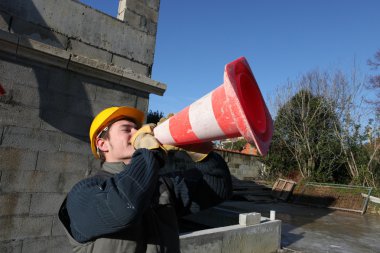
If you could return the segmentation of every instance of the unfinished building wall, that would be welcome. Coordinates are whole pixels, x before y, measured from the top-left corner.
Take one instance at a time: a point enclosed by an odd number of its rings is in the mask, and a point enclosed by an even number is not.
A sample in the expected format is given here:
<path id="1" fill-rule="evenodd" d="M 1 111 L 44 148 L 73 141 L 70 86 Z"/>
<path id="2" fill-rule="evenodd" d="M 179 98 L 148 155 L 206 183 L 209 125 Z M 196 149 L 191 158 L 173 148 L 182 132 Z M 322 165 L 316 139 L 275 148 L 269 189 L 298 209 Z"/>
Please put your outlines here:
<path id="1" fill-rule="evenodd" d="M 220 154 L 224 159 L 228 165 L 230 171 L 232 176 L 239 180 L 243 180 L 248 179 L 246 180 L 260 179 L 264 170 L 265 170 L 265 165 L 259 161 L 259 159 L 253 155 L 245 154 L 238 152 L 230 151 L 221 149 L 217 149 L 216 152 Z"/>
<path id="2" fill-rule="evenodd" d="M 148 1 L 147 5 L 142 6 L 139 0 L 128 1 L 129 15 L 118 20 L 73 0 L 1 0 L 0 5 L 0 85 L 4 92 L 0 92 L 0 252 L 70 252 L 70 247 L 62 229 L 57 222 L 57 211 L 66 194 L 74 184 L 99 167 L 98 161 L 94 160 L 89 147 L 88 132 L 92 118 L 105 107 L 117 105 L 125 105 L 134 106 L 146 112 L 150 93 L 162 95 L 167 87 L 163 84 L 150 79 L 154 53 L 159 0 Z"/>

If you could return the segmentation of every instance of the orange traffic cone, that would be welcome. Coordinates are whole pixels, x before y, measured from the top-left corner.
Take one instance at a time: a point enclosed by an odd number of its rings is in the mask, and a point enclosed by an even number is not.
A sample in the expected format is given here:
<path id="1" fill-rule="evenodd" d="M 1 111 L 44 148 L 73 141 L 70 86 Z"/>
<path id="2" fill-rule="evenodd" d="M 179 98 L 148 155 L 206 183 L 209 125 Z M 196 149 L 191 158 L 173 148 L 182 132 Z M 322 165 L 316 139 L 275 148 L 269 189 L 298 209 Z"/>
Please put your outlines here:
<path id="1" fill-rule="evenodd" d="M 224 83 L 214 90 L 162 123 L 154 129 L 154 136 L 163 144 L 178 146 L 236 137 L 242 136 L 250 143 L 255 144 L 261 155 L 266 155 L 268 151 L 272 137 L 273 129 L 273 124 L 271 116 L 262 97 L 260 90 L 249 66 L 245 58 L 241 57 L 225 66 L 224 79 Z"/>

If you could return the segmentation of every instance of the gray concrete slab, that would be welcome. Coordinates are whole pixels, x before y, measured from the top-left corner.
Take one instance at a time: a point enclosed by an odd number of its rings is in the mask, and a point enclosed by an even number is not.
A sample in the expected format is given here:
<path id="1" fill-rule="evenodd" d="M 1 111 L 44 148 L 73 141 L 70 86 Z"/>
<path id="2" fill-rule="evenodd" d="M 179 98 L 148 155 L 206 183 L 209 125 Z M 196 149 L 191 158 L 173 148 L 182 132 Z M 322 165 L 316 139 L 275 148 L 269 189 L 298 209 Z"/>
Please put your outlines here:
<path id="1" fill-rule="evenodd" d="M 269 217 L 270 210 L 276 210 L 276 219 L 282 220 L 282 247 L 300 252 L 309 253 L 344 253 L 371 253 L 380 252 L 380 245 L 379 241 L 380 229 L 380 216 L 368 214 L 362 215 L 355 213 L 336 211 L 330 209 L 318 208 L 296 205 L 285 203 L 258 203 L 239 201 L 224 202 L 220 207 L 239 212 L 259 212 L 265 217 Z"/>

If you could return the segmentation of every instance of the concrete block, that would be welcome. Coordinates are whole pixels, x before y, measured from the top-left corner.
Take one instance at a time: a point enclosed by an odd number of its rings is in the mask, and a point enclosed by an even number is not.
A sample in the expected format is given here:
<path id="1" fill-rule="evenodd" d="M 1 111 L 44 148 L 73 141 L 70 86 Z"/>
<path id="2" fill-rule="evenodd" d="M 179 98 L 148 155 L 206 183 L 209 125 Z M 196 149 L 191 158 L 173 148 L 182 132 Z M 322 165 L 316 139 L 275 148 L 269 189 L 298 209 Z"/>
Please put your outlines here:
<path id="1" fill-rule="evenodd" d="M 36 168 L 36 170 L 44 171 L 57 172 L 75 172 L 85 174 L 88 168 L 89 164 L 87 155 L 65 152 L 39 152 Z"/>
<path id="2" fill-rule="evenodd" d="M 12 34 L 6 31 L 2 30 L 0 30 L 0 51 L 6 52 L 11 54 L 16 55 L 18 42 L 19 39 L 18 36 Z"/>
<path id="3" fill-rule="evenodd" d="M 16 59 L 8 59 L 4 58 L 0 60 L 0 66 L 1 80 L 8 80 L 18 85 L 25 86 L 33 88 L 37 88 L 40 90 L 47 90 L 48 75 L 52 73 L 52 69 L 45 65 L 46 66 L 18 58 Z"/>
<path id="4" fill-rule="evenodd" d="M 39 128 L 41 124 L 41 120 L 39 114 L 39 109 L 35 108 L 31 108 L 23 106 L 6 104 L 1 103 L 0 106 L 1 115 L 0 120 L 0 125 L 7 126 L 17 126 L 31 128 Z"/>
<path id="5" fill-rule="evenodd" d="M 10 126 L 4 128 L 3 137 L 1 145 L 3 147 L 12 147 L 17 148 L 28 149 L 34 151 L 48 151 L 52 152 L 60 150 L 62 139 L 62 135 L 59 133 L 48 131 L 19 127 Z"/>
<path id="6" fill-rule="evenodd" d="M 140 74 L 136 73 L 129 69 L 124 69 L 123 76 L 119 84 L 136 89 L 139 91 L 147 92 L 156 94 L 157 95 L 163 95 L 166 89 L 166 85 L 162 83 L 153 80 L 147 77 Z"/>
<path id="7" fill-rule="evenodd" d="M 48 83 L 48 88 L 49 92 L 56 92 L 68 95 L 73 97 L 78 98 L 85 100 L 94 100 L 96 91 L 96 79 L 88 77 L 72 72 L 67 71 L 65 70 L 57 69 L 49 74 Z"/>
<path id="8" fill-rule="evenodd" d="M 100 101 L 108 101 L 114 103 L 112 104 L 121 105 L 127 105 L 134 106 L 135 104 L 136 99 L 136 95 L 132 94 L 133 90 L 124 88 L 124 87 L 113 86 L 107 87 L 102 87 L 98 86 L 97 88 L 96 95 L 97 93 L 95 102 Z M 127 91 L 130 90 L 130 92 Z"/>
<path id="9" fill-rule="evenodd" d="M 4 194 L 0 194 L 0 217 L 2 216 L 19 215 L 27 215 L 29 212 L 31 194 L 13 193 L 6 194 L 2 193 Z"/>
<path id="10" fill-rule="evenodd" d="M 46 64 L 63 68 L 66 68 L 69 62 L 70 57 L 70 53 L 62 49 L 48 45 L 26 37 L 20 35 L 19 40 L 19 45 L 17 51 L 17 55 L 29 59 L 44 63 Z"/>
<path id="11" fill-rule="evenodd" d="M 58 187 L 58 192 L 64 193 L 68 193 L 76 183 L 85 178 L 85 175 L 82 173 L 63 173 L 60 175 Z"/>
<path id="12" fill-rule="evenodd" d="M 148 112 L 149 100 L 149 98 L 141 97 L 137 97 L 136 105 L 136 109 L 137 108 L 143 111 L 144 112 Z"/>
<path id="13" fill-rule="evenodd" d="M 8 14 L 2 11 L 0 11 L 0 30 L 8 32 L 9 31 L 9 27 L 11 16 Z"/>
<path id="14" fill-rule="evenodd" d="M 41 215 L 45 216 L 50 215 L 56 215 L 63 201 L 66 196 L 66 194 L 51 193 L 33 193 L 32 196 L 30 204 L 30 215 Z"/>
<path id="15" fill-rule="evenodd" d="M 22 241 L 20 240 L 14 241 L 16 240 L 13 240 L 9 241 L 0 241 L 0 252 L 5 253 L 21 253 L 22 247 Z"/>
<path id="16" fill-rule="evenodd" d="M 51 233 L 52 217 L 19 217 L 10 216 L 6 217 L 0 217 L 0 237 L 3 240 L 12 240 L 23 239 L 32 237 L 49 236 Z"/>
<path id="17" fill-rule="evenodd" d="M 58 48 L 65 50 L 67 46 L 68 41 L 67 37 L 55 32 L 52 30 L 42 26 L 24 20 L 18 17 L 13 16 L 11 25 L 10 32 L 19 35 L 23 35 L 36 41 Z"/>
<path id="18" fill-rule="evenodd" d="M 91 154 L 92 155 L 88 155 L 89 166 L 87 170 L 85 175 L 86 177 L 91 175 L 95 175 L 101 168 L 101 164 L 99 159 L 97 159 Z"/>
<path id="19" fill-rule="evenodd" d="M 123 68 L 127 68 L 132 70 L 133 72 L 141 74 L 145 76 L 150 76 L 149 70 L 150 70 L 149 66 L 133 61 L 125 57 L 124 57 L 117 55 L 114 54 L 112 58 L 112 63 Z"/>
<path id="20" fill-rule="evenodd" d="M 47 2 L 44 0 L 35 0 L 25 3 L 25 0 L 3 0 L 0 4 L 1 8 L 14 15 L 20 17 L 27 21 L 44 27 L 49 28 L 57 33 L 70 37 L 79 38 L 87 44 L 112 52 L 132 58 L 147 65 L 153 64 L 153 58 L 155 43 L 155 36 L 149 35 L 142 31 L 135 30 L 116 19 L 88 7 L 76 1 L 62 1 L 54 0 Z M 155 19 L 156 11 L 152 11 L 151 19 Z"/>
<path id="21" fill-rule="evenodd" d="M 180 242 L 181 252 L 184 253 L 221 253 L 222 251 L 222 238 L 217 234 L 208 234 L 207 237 L 185 237 L 181 236 Z"/>
<path id="22" fill-rule="evenodd" d="M 7 193 L 18 192 L 22 193 L 29 192 L 58 192 L 63 187 L 59 184 L 60 180 L 60 174 L 54 173 L 45 172 L 37 171 L 2 171 L 1 182 L 0 188 L 2 192 Z"/>
<path id="23" fill-rule="evenodd" d="M 52 252 L 57 253 L 63 253 L 72 252 L 72 249 L 66 236 L 60 236 L 58 237 L 48 237 L 37 239 L 32 239 L 24 240 L 23 245 L 23 249 L 22 253 L 48 253 Z"/>
<path id="24" fill-rule="evenodd" d="M 91 59 L 94 59 L 108 63 L 108 64 L 111 63 L 112 55 L 111 53 L 105 50 L 96 47 L 91 45 L 86 44 L 75 39 L 70 39 L 69 42 L 67 50 L 69 52 L 76 55 L 81 55 L 87 57 Z"/>
<path id="25" fill-rule="evenodd" d="M 254 213 L 245 213 L 239 214 L 239 224 L 243 226 L 249 226 L 259 224 L 261 221 L 261 215 L 262 214 L 253 212 Z"/>
<path id="26" fill-rule="evenodd" d="M 148 6 L 153 9 L 157 11 L 159 11 L 160 1 L 161 0 L 146 0 L 145 2 L 147 5 Z"/>
<path id="27" fill-rule="evenodd" d="M 147 33 L 151 35 L 156 36 L 157 34 L 157 23 L 156 23 L 152 21 L 148 20 L 146 26 Z"/>
<path id="28" fill-rule="evenodd" d="M 258 252 L 262 253 L 267 252 L 277 252 L 278 249 L 280 249 L 281 227 L 281 223 L 271 223 L 267 222 L 262 224 L 252 226 L 248 226 L 245 230 L 232 230 L 223 235 L 222 253 L 237 252 L 247 253 L 252 252 Z"/>
<path id="29" fill-rule="evenodd" d="M 145 1 L 134 0 L 130 0 L 128 1 L 127 2 L 127 9 L 131 10 L 131 11 L 147 18 L 155 22 L 156 24 L 158 21 L 158 13 L 157 9 L 153 8 L 145 3 Z M 150 2 L 150 5 L 156 5 L 152 7 L 157 7 L 157 4 L 157 3 Z"/>
<path id="30" fill-rule="evenodd" d="M 108 64 L 106 62 L 102 62 L 98 60 L 91 59 L 87 57 L 79 55 L 72 55 L 72 56 L 68 65 L 68 69 L 88 76 L 95 77 L 108 81 L 115 83 L 119 83 L 122 77 L 123 71 L 120 67 Z"/>
<path id="31" fill-rule="evenodd" d="M 18 148 L 4 147 L 0 147 L 0 170 L 22 171 L 23 170 L 34 170 L 36 166 L 37 158 L 37 152 L 26 149 Z"/>
<path id="32" fill-rule="evenodd" d="M 91 154 L 91 151 L 89 143 L 89 139 L 86 135 L 86 137 L 80 136 L 61 134 L 60 146 L 59 151 L 66 152 L 76 153 L 80 154 L 84 154 L 86 155 Z"/>
<path id="33" fill-rule="evenodd" d="M 9 93 L 11 98 L 8 102 L 9 104 L 18 105 L 22 105 L 27 106 L 33 108 L 39 108 L 40 102 L 40 93 L 38 89 L 22 85 L 17 84 L 13 84 L 12 87 L 8 92 Z"/>
<path id="34" fill-rule="evenodd" d="M 52 229 L 52 236 L 65 236 L 66 234 L 64 230 L 63 226 L 60 222 L 58 216 L 54 216 L 53 220 Z"/>

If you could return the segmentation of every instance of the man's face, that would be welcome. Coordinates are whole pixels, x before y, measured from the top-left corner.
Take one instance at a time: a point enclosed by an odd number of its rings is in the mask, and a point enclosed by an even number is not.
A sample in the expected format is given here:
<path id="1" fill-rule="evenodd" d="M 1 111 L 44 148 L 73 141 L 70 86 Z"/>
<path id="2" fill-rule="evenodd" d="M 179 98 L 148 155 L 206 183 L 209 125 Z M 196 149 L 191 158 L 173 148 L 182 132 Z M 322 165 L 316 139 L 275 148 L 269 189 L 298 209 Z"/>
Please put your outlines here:
<path id="1" fill-rule="evenodd" d="M 100 144 L 99 148 L 104 152 L 106 162 L 119 162 L 121 161 L 127 164 L 129 163 L 132 156 L 135 151 L 134 147 L 130 143 L 131 138 L 137 130 L 136 124 L 128 120 L 124 119 L 115 122 L 111 125 L 108 131 L 109 138 L 105 139 L 99 138 L 102 140 L 96 144 Z"/>

